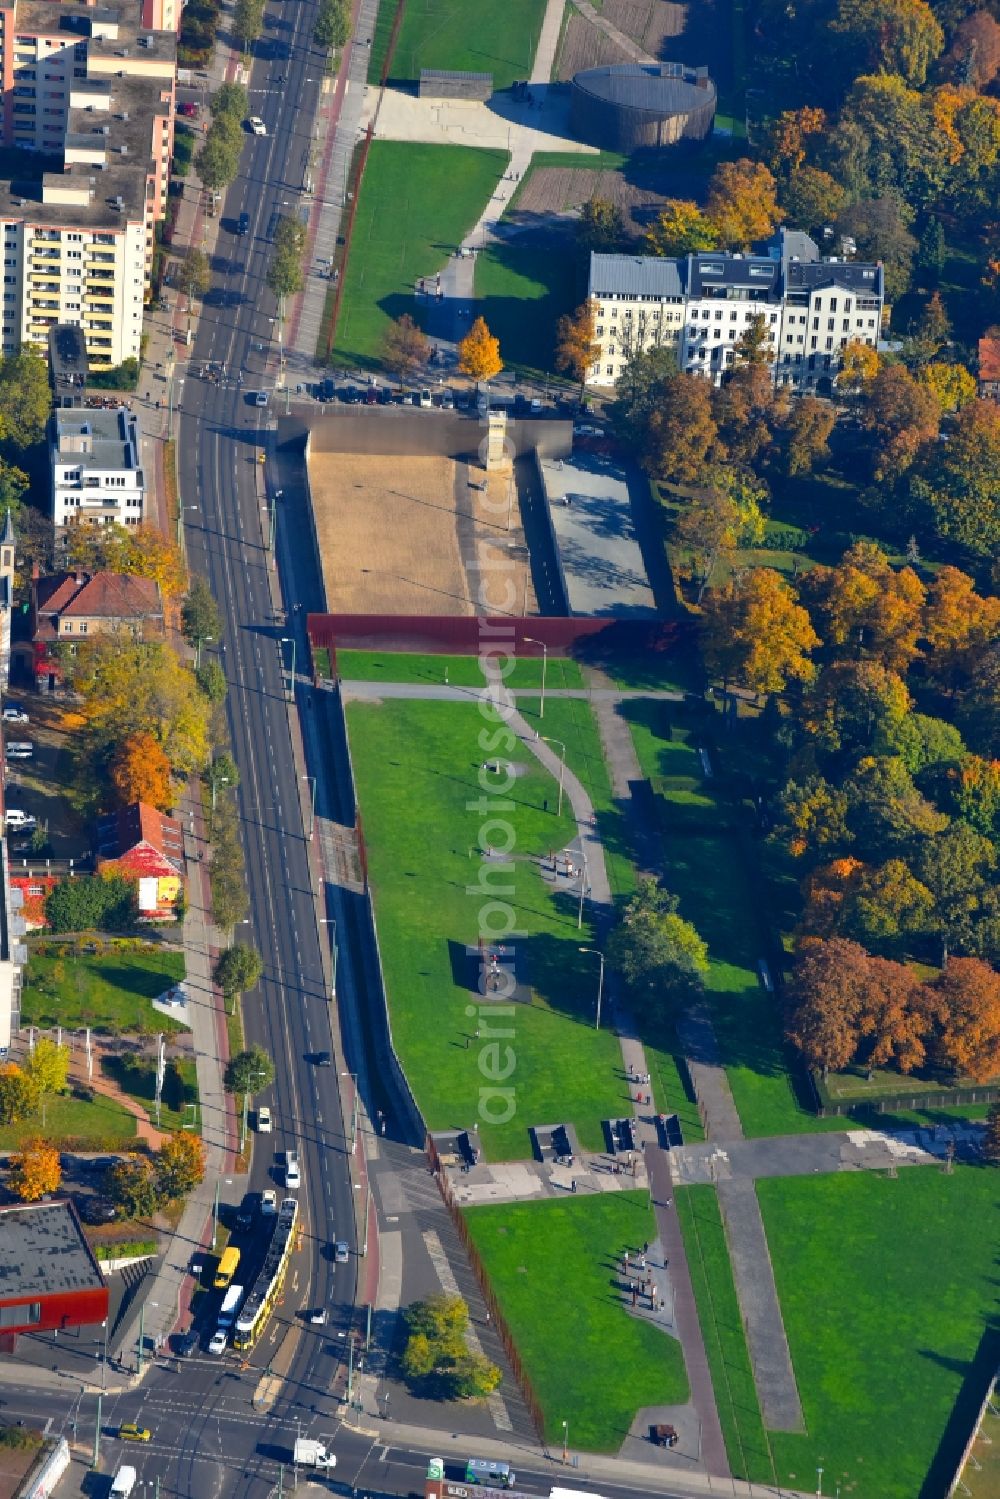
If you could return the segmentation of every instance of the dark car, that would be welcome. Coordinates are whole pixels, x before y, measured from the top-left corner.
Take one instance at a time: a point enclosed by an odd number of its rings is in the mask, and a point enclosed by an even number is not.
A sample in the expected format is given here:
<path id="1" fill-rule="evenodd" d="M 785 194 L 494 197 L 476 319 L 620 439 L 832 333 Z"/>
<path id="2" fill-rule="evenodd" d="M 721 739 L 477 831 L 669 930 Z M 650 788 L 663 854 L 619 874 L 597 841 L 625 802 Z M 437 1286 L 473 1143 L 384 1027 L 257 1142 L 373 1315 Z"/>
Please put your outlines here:
<path id="1" fill-rule="evenodd" d="M 378 403 L 378 391 L 377 387 L 374 383 L 370 383 L 366 388 L 365 397 L 365 403 L 368 405 L 374 405 Z"/>
<path id="2" fill-rule="evenodd" d="M 82 1162 L 86 1170 L 99 1173 L 110 1169 L 118 1164 L 118 1157 L 112 1156 L 102 1156 L 89 1159 Z"/>
<path id="3" fill-rule="evenodd" d="M 336 390 L 336 385 L 334 379 L 330 377 L 323 378 L 320 388 L 320 399 L 325 402 L 329 402 L 335 400 Z"/>
<path id="4" fill-rule="evenodd" d="M 93 1226 L 112 1221 L 117 1217 L 117 1209 L 108 1199 L 98 1196 L 83 1196 L 77 1200 L 77 1208 L 82 1221 Z"/>
<path id="5" fill-rule="evenodd" d="M 391 404 L 392 398 L 392 390 L 387 386 L 382 386 L 378 392 L 378 400 L 380 405 L 387 405 Z"/>
<path id="6" fill-rule="evenodd" d="M 192 1328 L 177 1337 L 172 1344 L 177 1357 L 185 1359 L 193 1357 L 198 1345 L 198 1336 Z"/>
<path id="7" fill-rule="evenodd" d="M 329 1067 L 333 1064 L 330 1051 L 319 1051 L 314 1056 L 314 1062 L 316 1066 L 323 1067 Z"/>
<path id="8" fill-rule="evenodd" d="M 252 1224 L 256 1213 L 257 1197 L 255 1193 L 248 1193 L 244 1197 L 240 1208 L 236 1216 L 236 1227 L 240 1229 L 248 1229 Z"/>
<path id="9" fill-rule="evenodd" d="M 245 236 L 249 233 L 250 221 L 249 214 L 243 211 L 239 216 L 237 230 L 238 235 Z"/>

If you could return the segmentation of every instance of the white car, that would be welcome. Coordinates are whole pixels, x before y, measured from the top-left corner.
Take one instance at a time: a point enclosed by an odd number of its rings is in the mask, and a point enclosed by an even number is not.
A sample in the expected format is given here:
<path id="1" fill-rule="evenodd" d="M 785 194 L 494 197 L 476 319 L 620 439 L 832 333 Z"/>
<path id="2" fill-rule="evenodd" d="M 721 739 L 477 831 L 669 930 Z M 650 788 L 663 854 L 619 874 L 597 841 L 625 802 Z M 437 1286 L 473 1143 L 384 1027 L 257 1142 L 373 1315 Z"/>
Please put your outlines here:
<path id="1" fill-rule="evenodd" d="M 23 709 L 14 704 L 9 704 L 3 709 L 2 718 L 4 723 L 25 724 L 29 723 L 29 716 Z"/>
<path id="2" fill-rule="evenodd" d="M 277 1212 L 277 1194 L 275 1190 L 271 1189 L 266 1189 L 262 1192 L 261 1201 L 261 1209 L 262 1215 L 275 1215 Z"/>
<path id="3" fill-rule="evenodd" d="M 32 815 L 18 808 L 8 807 L 4 814 L 8 829 L 15 830 L 31 830 L 37 826 L 37 819 Z"/>
<path id="4" fill-rule="evenodd" d="M 266 1106 L 258 1106 L 256 1117 L 256 1122 L 257 1132 L 262 1133 L 271 1133 L 273 1128 L 271 1110 Z"/>
<path id="5" fill-rule="evenodd" d="M 309 1319 L 311 1325 L 319 1326 L 323 1326 L 327 1325 L 328 1317 L 328 1312 L 326 1307 L 322 1307 L 316 1309 L 311 1312 Z"/>
<path id="6" fill-rule="evenodd" d="M 266 391 L 258 391 L 255 396 L 255 405 L 258 407 L 267 407 L 269 400 L 269 393 Z"/>
<path id="7" fill-rule="evenodd" d="M 573 428 L 573 435 L 581 437 L 604 437 L 604 429 L 590 424 L 575 424 Z"/>
<path id="8" fill-rule="evenodd" d="M 248 121 L 248 125 L 251 132 L 256 136 L 267 136 L 267 128 L 263 120 L 259 117 L 250 117 Z"/>
<path id="9" fill-rule="evenodd" d="M 299 1161 L 297 1152 L 291 1150 L 286 1152 L 285 1173 L 285 1186 L 291 1190 L 297 1190 L 301 1184 L 301 1177 Z"/>
<path id="10" fill-rule="evenodd" d="M 225 1329 L 219 1328 L 213 1335 L 208 1345 L 208 1353 L 215 1356 L 220 1356 L 225 1352 L 228 1342 L 228 1335 Z"/>

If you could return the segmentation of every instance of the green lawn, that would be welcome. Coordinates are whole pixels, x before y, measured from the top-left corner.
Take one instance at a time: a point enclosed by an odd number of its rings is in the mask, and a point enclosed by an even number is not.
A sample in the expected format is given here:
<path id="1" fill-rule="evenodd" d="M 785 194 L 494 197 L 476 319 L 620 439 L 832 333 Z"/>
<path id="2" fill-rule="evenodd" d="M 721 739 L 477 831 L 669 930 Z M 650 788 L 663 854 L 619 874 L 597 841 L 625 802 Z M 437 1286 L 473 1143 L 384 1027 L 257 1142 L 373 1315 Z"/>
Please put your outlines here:
<path id="1" fill-rule="evenodd" d="M 560 1442 L 563 1421 L 568 1419 L 570 1448 L 613 1452 L 622 1443 L 638 1409 L 646 1406 L 679 1403 L 688 1399 L 688 1386 L 680 1344 L 624 1310 L 617 1286 L 618 1257 L 626 1247 L 635 1249 L 655 1236 L 655 1220 L 644 1192 L 627 1192 L 543 1202 L 492 1206 L 465 1210 L 466 1221 L 502 1308 L 544 1417 L 547 1441 Z"/>
<path id="2" fill-rule="evenodd" d="M 160 1031 L 172 1033 L 184 1029 L 177 1021 L 154 1010 L 149 1002 L 183 979 L 185 972 L 183 951 L 166 945 L 125 940 L 106 942 L 103 952 L 85 953 L 73 941 L 64 943 L 48 938 L 29 945 L 29 957 L 22 999 L 22 1024 L 79 1029 L 89 1026 L 100 1034 L 154 1034 Z"/>
<path id="3" fill-rule="evenodd" d="M 996 1359 L 987 1330 L 996 1326 L 997 1298 L 996 1267 L 1000 1177 L 994 1170 L 959 1166 L 950 1177 L 936 1169 L 906 1168 L 894 1179 L 868 1172 L 759 1181 L 758 1192 L 809 1435 L 771 1435 L 780 1480 L 811 1492 L 818 1464 L 825 1468 L 824 1493 L 833 1493 L 836 1484 L 855 1499 L 906 1499 L 945 1492 L 986 1386 L 968 1378 L 974 1365 L 995 1371 Z"/>
<path id="4" fill-rule="evenodd" d="M 774 1476 L 728 1253 L 715 1187 L 699 1186 L 678 1190 L 675 1200 L 723 1433 L 732 1472 L 766 1484 Z"/>
<path id="5" fill-rule="evenodd" d="M 0 1128 L 0 1150 L 16 1146 L 21 1140 L 42 1134 L 47 1140 L 59 1145 L 75 1140 L 88 1141 L 94 1149 L 109 1148 L 116 1142 L 126 1142 L 135 1138 L 136 1124 L 134 1117 L 115 1100 L 97 1094 L 91 1103 L 68 1095 L 51 1098 L 46 1105 L 44 1129 L 40 1115 L 17 1124 Z"/>
<path id="6" fill-rule="evenodd" d="M 164 1130 L 176 1130 L 187 1126 L 200 1133 L 201 1123 L 196 1066 L 194 1059 L 176 1058 L 167 1062 L 161 1099 L 159 1127 Z M 104 1073 L 115 1080 L 123 1091 L 146 1108 L 151 1120 L 155 1123 L 155 1061 L 151 1058 L 139 1058 L 134 1066 L 123 1065 L 123 1058 L 106 1056 L 101 1059 Z"/>
<path id="7" fill-rule="evenodd" d="M 339 362 L 368 365 L 378 361 L 382 342 L 390 322 L 405 313 L 420 318 L 413 292 L 417 278 L 438 272 L 481 214 L 509 160 L 507 152 L 376 140 L 371 147 L 362 182 L 345 278 L 344 293 L 336 335 L 335 356 Z"/>
<path id="8" fill-rule="evenodd" d="M 535 861 L 567 843 L 575 831 L 568 815 L 556 818 L 556 784 L 522 745 L 508 752 L 476 703 L 388 701 L 380 705 L 349 703 L 348 726 L 361 806 L 396 1048 L 430 1128 L 468 1127 L 479 1119 L 485 1150 L 490 1159 L 527 1157 L 531 1123 L 575 1123 L 584 1148 L 602 1149 L 600 1120 L 621 1112 L 629 1097 L 616 1038 L 607 1028 L 594 1032 L 595 960 L 577 949 L 594 941 L 588 920 L 578 932 L 575 899 L 552 894 Z M 487 912 L 490 899 L 509 900 L 519 934 L 515 939 L 517 980 L 530 986 L 531 1003 L 518 1003 L 500 1027 L 514 1030 L 499 1057 L 474 1034 L 488 1023 L 477 1006 L 477 964 L 466 955 L 466 944 L 476 944 L 482 918 L 500 929 L 507 917 Z M 485 797 L 478 778 L 485 754 L 507 753 L 523 771 L 506 798 Z M 514 870 L 503 877 L 477 851 L 480 844 L 499 847 L 512 837 Z M 501 1086 L 512 1090 L 513 1117 L 491 1125 L 487 1114 L 506 1110 L 506 1096 L 482 1091 Z M 490 1080 L 485 1072 L 505 1068 L 509 1059 L 515 1068 L 509 1078 Z M 479 878 L 488 879 L 494 897 L 479 894 Z M 509 897 L 497 884 L 514 888 Z"/>
<path id="9" fill-rule="evenodd" d="M 474 7 L 460 0 L 405 0 L 403 18 L 389 70 L 390 79 L 417 80 L 422 68 L 492 73 L 495 90 L 508 88 L 515 79 L 528 79 L 545 10 L 545 0 L 482 0 Z M 369 82 L 379 82 L 397 6 L 392 0 L 386 0 L 380 9 L 369 68 Z"/>
<path id="10" fill-rule="evenodd" d="M 485 683 L 478 657 L 463 655 L 423 655 L 414 653 L 338 650 L 336 656 L 339 673 L 344 680 L 352 680 L 444 684 L 479 687 Z M 584 685 L 582 670 L 574 660 L 549 655 L 546 671 L 546 688 L 582 689 Z M 521 656 L 502 680 L 510 688 L 538 688 L 541 682 L 542 660 Z"/>
<path id="11" fill-rule="evenodd" d="M 530 373 L 553 373 L 555 329 L 558 318 L 578 305 L 586 295 L 586 283 L 571 239 L 564 233 L 547 230 L 526 230 L 504 240 L 491 242 L 476 258 L 475 283 L 478 310 L 500 342 L 501 355 L 506 366 Z"/>

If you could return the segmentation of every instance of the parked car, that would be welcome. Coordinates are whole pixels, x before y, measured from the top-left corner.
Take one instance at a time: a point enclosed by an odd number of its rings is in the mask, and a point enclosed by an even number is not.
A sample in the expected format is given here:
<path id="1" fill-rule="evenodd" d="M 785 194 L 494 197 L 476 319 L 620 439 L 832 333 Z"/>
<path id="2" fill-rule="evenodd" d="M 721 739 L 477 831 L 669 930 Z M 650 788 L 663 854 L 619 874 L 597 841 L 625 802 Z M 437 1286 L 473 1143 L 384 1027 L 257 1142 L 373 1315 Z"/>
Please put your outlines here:
<path id="1" fill-rule="evenodd" d="M 254 404 L 258 407 L 267 407 L 269 400 L 269 392 L 262 390 L 256 392 L 254 400 Z"/>
<path id="2" fill-rule="evenodd" d="M 237 1228 L 247 1230 L 252 1224 L 255 1216 L 257 1201 L 256 1193 L 246 1193 L 235 1219 Z"/>
<path id="3" fill-rule="evenodd" d="M 192 1328 L 178 1336 L 174 1341 L 174 1351 L 177 1357 L 185 1359 L 192 1357 L 198 1345 L 198 1336 Z"/>
<path id="4" fill-rule="evenodd" d="M 134 1422 L 126 1422 L 121 1424 L 118 1434 L 120 1439 L 147 1442 L 151 1440 L 151 1430 Z"/>
<path id="5" fill-rule="evenodd" d="M 5 812 L 6 823 L 8 830 L 31 830 L 37 826 L 37 819 L 32 815 L 19 808 L 8 807 Z"/>
<path id="6" fill-rule="evenodd" d="M 420 391 L 418 404 L 422 408 L 426 409 L 431 408 L 433 404 L 432 395 L 430 389 L 425 388 Z"/>
<path id="7" fill-rule="evenodd" d="M 258 1106 L 256 1116 L 256 1122 L 257 1132 L 262 1133 L 272 1133 L 272 1117 L 270 1109 L 266 1106 Z"/>
<path id="8" fill-rule="evenodd" d="M 94 1227 L 114 1220 L 117 1216 L 117 1207 L 109 1200 L 99 1195 L 79 1194 L 75 1200 L 79 1215 L 83 1222 Z"/>
<path id="9" fill-rule="evenodd" d="M 177 104 L 177 112 L 180 116 L 188 118 L 197 118 L 199 111 L 199 107 L 197 103 L 193 102 L 182 102 Z"/>
<path id="10" fill-rule="evenodd" d="M 259 117 L 250 117 L 247 123 L 249 131 L 256 136 L 261 136 L 263 137 L 267 135 L 267 127 L 263 120 Z"/>
<path id="11" fill-rule="evenodd" d="M 277 1194 L 275 1190 L 271 1189 L 266 1189 L 262 1192 L 261 1199 L 261 1209 L 262 1215 L 270 1216 L 277 1214 Z"/>
<path id="12" fill-rule="evenodd" d="M 591 424 L 582 423 L 574 424 L 573 431 L 573 435 L 579 437 L 604 437 L 604 429 Z"/>
<path id="13" fill-rule="evenodd" d="M 8 741 L 5 745 L 5 755 L 7 759 L 29 759 L 33 757 L 33 743 L 29 741 Z"/>
<path id="14" fill-rule="evenodd" d="M 335 400 L 336 390 L 336 385 L 334 379 L 330 377 L 325 377 L 322 382 L 320 388 L 320 399 L 325 402 L 329 402 Z"/>
<path id="15" fill-rule="evenodd" d="M 2 718 L 5 723 L 26 724 L 29 722 L 29 715 L 18 705 L 10 703 L 3 708 Z"/>
<path id="16" fill-rule="evenodd" d="M 441 403 L 442 409 L 451 410 L 455 405 L 453 392 L 450 388 L 446 388 L 442 393 L 441 398 Z"/>
<path id="17" fill-rule="evenodd" d="M 228 1334 L 225 1329 L 219 1328 L 213 1335 L 208 1344 L 207 1350 L 210 1355 L 219 1356 L 225 1352 L 228 1342 Z"/>

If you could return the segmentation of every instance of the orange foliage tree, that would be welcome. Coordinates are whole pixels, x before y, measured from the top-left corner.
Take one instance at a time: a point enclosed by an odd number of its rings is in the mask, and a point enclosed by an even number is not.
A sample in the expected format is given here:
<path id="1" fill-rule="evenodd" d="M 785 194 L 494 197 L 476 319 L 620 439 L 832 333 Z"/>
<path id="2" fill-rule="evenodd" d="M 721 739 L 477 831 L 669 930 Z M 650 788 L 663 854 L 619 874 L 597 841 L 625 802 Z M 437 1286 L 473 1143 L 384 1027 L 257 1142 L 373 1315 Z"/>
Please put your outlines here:
<path id="1" fill-rule="evenodd" d="M 726 249 L 744 248 L 770 235 L 779 219 L 775 177 L 764 164 L 743 158 L 733 162 L 720 162 L 710 182 L 706 215 L 716 232 L 721 246 Z"/>
<path id="2" fill-rule="evenodd" d="M 988 963 L 976 958 L 952 958 L 930 986 L 931 1001 L 938 1028 L 942 1058 L 957 1074 L 967 1076 L 976 1082 L 983 1082 L 1000 1074 L 1000 975 Z"/>
<path id="3" fill-rule="evenodd" d="M 156 1165 L 157 1185 L 160 1196 L 167 1201 L 182 1197 L 203 1180 L 205 1172 L 205 1154 L 202 1139 L 188 1131 L 182 1130 L 173 1134 L 165 1143 L 157 1156 Z"/>
<path id="4" fill-rule="evenodd" d="M 9 1184 L 18 1197 L 27 1202 L 36 1201 L 58 1189 L 61 1182 L 61 1170 L 59 1150 L 43 1138 L 36 1137 L 24 1140 L 20 1150 L 12 1155 L 9 1177 Z"/>
<path id="5" fill-rule="evenodd" d="M 114 755 L 110 769 L 110 777 L 122 806 L 141 801 L 164 811 L 173 804 L 170 761 L 154 736 L 147 732 L 137 732 L 123 741 Z"/>

